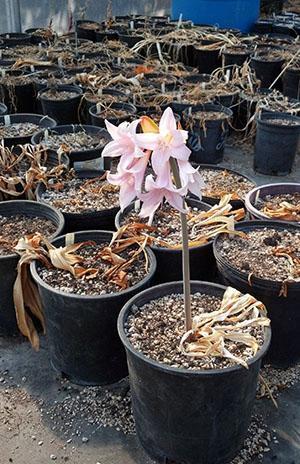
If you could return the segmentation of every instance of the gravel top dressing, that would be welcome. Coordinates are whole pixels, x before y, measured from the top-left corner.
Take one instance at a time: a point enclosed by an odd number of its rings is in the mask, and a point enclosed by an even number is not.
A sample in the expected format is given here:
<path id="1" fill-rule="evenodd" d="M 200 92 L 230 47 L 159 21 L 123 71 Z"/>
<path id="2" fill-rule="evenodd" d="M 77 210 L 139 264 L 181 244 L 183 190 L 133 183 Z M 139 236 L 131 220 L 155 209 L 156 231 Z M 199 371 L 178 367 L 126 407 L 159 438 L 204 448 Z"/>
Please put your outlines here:
<path id="1" fill-rule="evenodd" d="M 148 235 L 171 245 L 181 245 L 182 241 L 181 230 L 180 213 L 166 203 L 156 211 L 152 223 L 153 230 L 147 230 Z M 147 223 L 147 219 L 141 218 L 138 213 L 131 209 L 123 219 L 122 224 L 129 224 L 134 222 L 139 223 Z M 194 224 L 188 224 L 190 240 L 192 238 L 192 231 Z M 196 208 L 189 208 L 190 212 L 198 213 L 200 211 Z M 156 246 L 162 246 L 157 241 Z"/>
<path id="2" fill-rule="evenodd" d="M 53 288 L 65 293 L 70 293 L 78 295 L 83 295 L 96 296 L 108 294 L 119 293 L 120 287 L 112 280 L 108 280 L 104 273 L 112 267 L 110 263 L 105 260 L 99 255 L 105 247 L 109 247 L 109 243 L 95 244 L 88 243 L 76 251 L 76 255 L 82 258 L 80 266 L 86 269 L 98 269 L 98 273 L 93 277 L 83 275 L 82 277 L 75 277 L 68 271 L 52 267 L 48 269 L 40 265 L 38 268 L 38 273 L 42 280 Z M 145 258 L 141 254 L 127 269 L 128 287 L 132 287 L 147 276 L 147 271 L 145 267 Z M 132 253 L 137 250 L 137 246 L 133 246 L 129 249 L 118 253 L 119 256 L 127 260 L 131 257 Z"/>
<path id="3" fill-rule="evenodd" d="M 277 230 L 272 228 L 263 228 L 254 230 L 247 232 L 245 238 L 236 236 L 231 237 L 227 235 L 219 238 L 217 242 L 217 251 L 231 266 L 247 274 L 252 273 L 257 277 L 264 279 L 282 282 L 291 277 L 291 265 L 287 256 L 279 256 L 274 253 L 281 249 L 286 252 L 290 252 L 296 259 L 300 259 L 300 231 Z"/>
<path id="4" fill-rule="evenodd" d="M 83 130 L 78 132 L 70 132 L 62 134 L 55 134 L 55 131 L 48 134 L 47 138 L 44 137 L 41 142 L 45 146 L 51 149 L 57 150 L 61 145 L 64 151 L 80 151 L 89 150 L 96 147 L 105 145 L 108 140 L 96 134 L 91 135 Z"/>
<path id="5" fill-rule="evenodd" d="M 76 178 L 60 184 L 60 189 L 47 189 L 42 195 L 42 200 L 55 207 L 64 213 L 89 213 L 118 207 L 119 203 L 119 188 L 108 183 L 100 178 L 92 179 L 82 179 Z"/>
<path id="6" fill-rule="evenodd" d="M 267 195 L 263 198 L 259 198 L 254 207 L 270 217 L 274 217 L 276 219 L 281 219 L 289 221 L 300 222 L 300 192 L 296 192 L 292 194 L 281 194 Z"/>
<path id="7" fill-rule="evenodd" d="M 199 172 L 203 178 L 205 185 L 204 189 L 202 191 L 203 196 L 215 198 L 220 198 L 226 194 L 232 194 L 232 200 L 243 200 L 248 192 L 255 187 L 255 184 L 243 177 L 225 170 L 203 169 L 199 168 Z"/>
<path id="8" fill-rule="evenodd" d="M 39 131 L 40 130 L 40 126 L 36 124 L 28 122 L 23 122 L 21 123 L 15 123 L 8 125 L 4 125 L 0 124 L 0 138 L 4 138 L 23 137 L 31 135 L 35 132 Z"/>
<path id="9" fill-rule="evenodd" d="M 220 369 L 237 365 L 229 359 L 211 356 L 203 357 L 189 357 L 179 351 L 180 341 L 185 332 L 184 323 L 184 303 L 182 294 L 173 294 L 156 299 L 146 304 L 142 308 L 133 307 L 133 313 L 129 316 L 125 326 L 127 336 L 134 348 L 142 353 L 149 358 L 176 368 L 197 369 Z M 194 293 L 191 298 L 192 317 L 205 312 L 212 312 L 220 309 L 221 303 L 221 298 L 200 293 Z M 251 358 L 249 348 L 230 341 L 226 340 L 226 347 L 230 352 L 246 361 Z M 264 340 L 263 328 L 252 327 L 245 330 L 245 333 L 249 333 L 254 336 L 262 347 Z"/>
<path id="10" fill-rule="evenodd" d="M 0 216 L 0 256 L 10 255 L 10 254 L 14 253 L 13 249 L 17 244 L 19 239 L 25 236 L 38 232 L 48 237 L 52 235 L 56 231 L 56 226 L 49 220 L 37 217 L 30 217 L 25 215 L 5 216 Z"/>
<path id="11" fill-rule="evenodd" d="M 58 101 L 63 100 L 67 100 L 74 97 L 78 96 L 78 93 L 69 91 L 58 91 L 50 89 L 51 90 L 46 91 L 42 93 L 42 97 L 49 100 L 53 100 Z"/>

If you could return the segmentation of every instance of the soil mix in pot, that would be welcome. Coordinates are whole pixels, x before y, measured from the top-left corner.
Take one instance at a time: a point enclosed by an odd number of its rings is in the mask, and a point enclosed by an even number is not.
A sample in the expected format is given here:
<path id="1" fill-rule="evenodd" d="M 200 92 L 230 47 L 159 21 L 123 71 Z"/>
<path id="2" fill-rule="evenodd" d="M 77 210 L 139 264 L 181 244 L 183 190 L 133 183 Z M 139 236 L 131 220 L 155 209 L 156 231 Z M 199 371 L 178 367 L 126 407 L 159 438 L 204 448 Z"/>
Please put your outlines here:
<path id="1" fill-rule="evenodd" d="M 86 242 L 76 251 L 76 255 L 80 260 L 77 266 L 90 271 L 82 276 L 75 276 L 65 269 L 58 269 L 54 267 L 46 268 L 41 265 L 38 269 L 38 272 L 43 281 L 52 287 L 65 293 L 70 293 L 80 295 L 99 295 L 112 294 L 136 284 L 145 278 L 147 271 L 146 259 L 143 253 L 139 254 L 136 259 L 132 259 L 138 251 L 140 247 L 134 245 L 124 250 L 117 253 L 110 251 L 109 243 L 98 244 L 91 242 Z M 133 262 L 126 267 L 126 272 L 120 268 L 120 272 L 116 272 L 116 267 L 120 267 L 122 263 L 130 262 L 131 258 Z M 115 271 L 112 278 L 109 277 L 113 270 Z"/>
<path id="2" fill-rule="evenodd" d="M 182 348 L 182 338 L 185 333 L 184 320 L 184 300 L 182 294 L 171 294 L 152 301 L 137 309 L 129 316 L 125 325 L 125 331 L 132 346 L 149 358 L 161 363 L 169 365 L 174 368 L 197 369 L 221 369 L 230 367 L 236 364 L 232 359 L 228 358 L 209 355 L 200 357 L 187 355 Z M 191 297 L 191 304 L 192 316 L 197 318 L 200 314 L 217 312 L 221 307 L 222 298 L 212 295 L 200 293 L 194 293 Z M 253 355 L 252 350 L 245 345 L 234 341 L 226 340 L 226 348 L 234 357 L 243 359 L 246 363 Z M 262 326 L 248 327 L 240 332 L 253 336 L 256 340 L 260 348 L 263 344 L 264 340 L 264 330 Z M 220 323 L 226 331 L 226 326 L 229 322 Z"/>
<path id="3" fill-rule="evenodd" d="M 119 188 L 108 183 L 103 177 L 92 178 L 94 179 L 79 178 L 75 178 L 63 181 L 62 182 L 48 183 L 48 187 L 46 191 L 42 193 L 41 198 L 42 201 L 58 209 L 63 213 L 79 213 L 94 212 L 114 208 L 118 208 L 119 204 Z"/>
<path id="4" fill-rule="evenodd" d="M 255 184 L 246 178 L 237 174 L 230 172 L 225 169 L 224 170 L 220 170 L 205 168 L 201 169 L 200 167 L 199 171 L 205 183 L 205 185 L 202 191 L 203 196 L 213 198 L 219 199 L 223 196 L 227 194 L 231 194 L 231 200 L 244 200 L 246 195 L 249 191 L 255 187 Z"/>
<path id="5" fill-rule="evenodd" d="M 29 136 L 36 132 L 40 130 L 40 126 L 36 124 L 28 122 L 24 122 L 20 123 L 15 123 L 8 125 L 6 125 L 0 124 L 0 138 L 5 138 L 24 137 Z"/>
<path id="6" fill-rule="evenodd" d="M 53 101 L 53 100 L 58 101 L 63 100 L 67 100 L 78 96 L 78 93 L 70 91 L 58 91 L 54 89 L 50 89 L 46 91 L 43 91 L 43 98 Z"/>
<path id="7" fill-rule="evenodd" d="M 290 194 L 289 193 L 283 194 L 266 195 L 265 197 L 259 197 L 255 205 L 255 208 L 265 214 L 269 217 L 278 220 L 283 220 L 287 221 L 300 222 L 300 195 L 299 191 L 294 193 Z"/>
<path id="8" fill-rule="evenodd" d="M 51 221 L 44 218 L 36 217 L 31 217 L 24 215 L 19 214 L 12 216 L 0 216 L 0 256 L 10 255 L 14 252 L 13 248 L 17 245 L 19 238 L 28 235 L 35 233 L 42 233 L 48 237 L 54 234 L 54 233 L 58 227 Z"/>
<path id="9" fill-rule="evenodd" d="M 245 232 L 243 236 L 228 236 L 220 237 L 217 243 L 217 251 L 231 266 L 248 275 L 249 273 L 257 277 L 278 282 L 282 282 L 299 277 L 300 243 L 300 231 L 284 230 L 279 230 L 268 228 L 257 229 Z"/>
<path id="10" fill-rule="evenodd" d="M 55 130 L 50 133 L 46 133 L 41 141 L 40 141 L 42 145 L 48 148 L 55 150 L 61 149 L 63 152 L 67 153 L 73 151 L 80 151 L 89 150 L 93 148 L 101 147 L 107 143 L 107 138 L 102 137 L 98 135 L 93 134 L 89 134 L 84 130 L 76 132 L 68 132 L 61 134 L 56 134 Z"/>

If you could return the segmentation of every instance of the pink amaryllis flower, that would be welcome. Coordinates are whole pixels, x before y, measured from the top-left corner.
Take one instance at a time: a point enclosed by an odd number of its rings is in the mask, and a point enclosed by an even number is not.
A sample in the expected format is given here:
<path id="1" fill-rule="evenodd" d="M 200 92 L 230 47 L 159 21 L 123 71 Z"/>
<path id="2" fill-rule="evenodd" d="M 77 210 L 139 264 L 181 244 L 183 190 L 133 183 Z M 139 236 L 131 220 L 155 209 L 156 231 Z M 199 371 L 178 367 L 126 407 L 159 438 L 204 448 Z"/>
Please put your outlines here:
<path id="1" fill-rule="evenodd" d="M 152 151 L 151 164 L 156 175 L 159 176 L 165 171 L 166 165 L 172 157 L 178 160 L 187 161 L 191 153 L 186 144 L 188 132 L 178 128 L 172 109 L 168 107 L 164 112 L 158 126 L 153 120 L 146 116 L 141 118 L 141 125 L 144 133 L 135 135 L 136 142 L 139 147 L 144 149 L 148 149 Z"/>
<path id="2" fill-rule="evenodd" d="M 120 195 L 119 193 L 120 206 L 122 211 L 141 193 L 143 181 L 144 181 L 145 172 L 148 162 L 150 156 L 150 152 L 145 152 L 142 158 L 137 158 L 134 160 L 132 162 L 129 169 L 123 169 L 119 162 L 118 168 L 116 174 L 108 173 L 107 179 L 111 184 L 116 185 L 120 187 Z"/>
<path id="3" fill-rule="evenodd" d="M 188 161 L 184 161 L 178 160 L 178 165 L 181 182 L 188 192 L 189 191 L 200 199 L 201 199 L 201 191 L 205 185 L 204 181 L 199 172 L 198 169 L 193 168 L 193 167 Z"/>
<path id="4" fill-rule="evenodd" d="M 183 201 L 184 189 L 176 189 L 171 182 L 164 186 L 160 186 L 154 179 L 153 175 L 147 175 L 145 183 L 145 187 L 146 193 L 140 195 L 139 197 L 143 202 L 140 214 L 141 217 L 149 217 L 151 222 L 155 212 L 164 201 L 165 200 L 178 211 L 185 213 L 187 212 L 183 205 Z"/>
<path id="5" fill-rule="evenodd" d="M 136 120 L 131 123 L 125 122 L 121 123 L 118 127 L 112 124 L 106 120 L 105 122 L 107 130 L 111 136 L 113 140 L 107 144 L 104 148 L 102 152 L 102 157 L 121 157 L 120 162 L 121 167 L 125 169 L 133 162 L 134 158 L 141 157 L 143 156 L 143 152 L 137 145 L 134 138 L 135 137 L 136 129 L 140 121 L 141 120 Z"/>

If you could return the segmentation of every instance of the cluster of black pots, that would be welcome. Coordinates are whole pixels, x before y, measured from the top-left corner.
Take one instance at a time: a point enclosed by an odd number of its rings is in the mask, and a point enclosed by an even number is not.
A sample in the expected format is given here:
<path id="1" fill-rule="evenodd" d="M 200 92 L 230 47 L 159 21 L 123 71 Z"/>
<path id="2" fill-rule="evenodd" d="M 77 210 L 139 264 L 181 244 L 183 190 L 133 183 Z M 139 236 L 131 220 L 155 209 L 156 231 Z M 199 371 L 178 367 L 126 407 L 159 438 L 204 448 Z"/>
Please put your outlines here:
<path id="1" fill-rule="evenodd" d="M 149 301 L 172 293 L 182 292 L 181 250 L 171 250 L 153 246 L 147 250 L 150 271 L 143 280 L 127 290 L 109 295 L 92 296 L 69 294 L 52 288 L 43 281 L 38 273 L 39 263 L 34 261 L 30 267 L 32 277 L 39 290 L 45 316 L 50 359 L 54 368 L 75 383 L 89 385 L 113 383 L 129 374 L 137 435 L 148 454 L 161 462 L 168 460 L 189 464 L 220 464 L 231 461 L 240 449 L 246 435 L 254 402 L 260 364 L 270 345 L 270 330 L 266 328 L 264 344 L 255 357 L 251 359 L 247 370 L 240 366 L 219 370 L 196 371 L 174 368 L 153 361 L 134 349 L 127 338 L 125 327 L 129 315 Z M 299 348 L 289 340 L 296 340 L 300 322 L 297 310 L 300 296 L 299 283 L 290 283 L 287 298 L 280 297 L 280 284 L 253 278 L 250 287 L 247 275 L 238 272 L 222 259 L 217 250 L 218 237 L 215 242 L 192 248 L 190 252 L 191 282 L 192 293 L 201 292 L 220 297 L 224 294 L 225 287 L 216 283 L 221 280 L 245 293 L 251 293 L 266 304 L 272 322 L 273 338 L 267 360 L 276 365 L 290 365 L 300 359 Z M 38 104 L 45 116 L 29 114 L 10 114 L 10 122 L 35 122 L 43 129 L 32 136 L 32 144 L 42 143 L 46 129 L 60 134 L 84 130 L 110 140 L 100 106 L 91 104 L 84 96 L 85 89 L 83 85 L 55 85 L 57 92 L 74 92 L 74 96 L 65 100 L 52 100 L 44 96 L 50 88 L 38 87 Z M 37 190 L 37 202 L 19 201 L 1 202 L 0 214 L 26 214 L 50 218 L 57 226 L 54 241 L 54 246 L 64 246 L 72 234 L 75 243 L 92 240 L 99 244 L 109 242 L 113 233 L 133 204 L 122 213 L 113 208 L 102 212 L 78 214 L 61 213 L 43 203 L 42 195 L 47 187 L 41 183 Z M 230 95 L 206 105 L 189 105 L 173 102 L 172 106 L 184 128 L 189 130 L 188 145 L 192 152 L 191 160 L 198 165 L 208 162 L 211 166 L 222 161 L 229 122 L 233 115 L 231 107 L 236 104 L 236 95 Z M 164 54 L 167 50 L 187 65 L 196 67 L 200 72 L 209 74 L 223 64 L 232 72 L 234 66 L 251 59 L 251 65 L 266 86 L 272 83 L 283 67 L 281 61 L 270 64 L 254 55 L 247 45 L 244 52 L 230 53 L 206 39 L 197 44 L 186 44 L 178 50 L 175 44 L 161 47 Z M 255 170 L 265 174 L 283 175 L 291 171 L 299 133 L 299 125 L 273 127 L 267 120 L 286 118 L 286 115 L 265 113 L 258 118 L 255 160 Z M 143 17 L 118 17 L 115 26 L 89 21 L 77 21 L 76 30 L 80 39 L 98 42 L 118 38 L 131 47 L 144 38 L 144 34 L 138 32 L 146 24 Z M 1 310 L 0 315 L 0 333 L 14 335 L 17 330 L 12 297 L 12 286 L 16 277 L 17 255 L 0 257 L 1 276 L 0 289 Z M 127 95 L 114 88 L 120 100 L 111 104 L 111 110 L 125 110 L 127 116 L 109 119 L 115 125 L 149 112 L 150 108 L 135 107 Z M 70 152 L 67 163 L 72 167 L 75 163 L 101 158 L 102 147 Z M 197 111 L 223 112 L 226 118 L 205 121 L 205 128 L 196 122 L 190 125 L 190 116 Z M 268 221 L 238 223 L 237 229 L 247 231 L 254 227 L 296 228 L 300 226 Z M 31 106 L 37 91 L 31 86 L 15 89 L 18 112 L 29 97 Z M 151 19 L 152 31 L 174 30 L 178 25 L 164 17 Z M 295 99 L 295 76 L 287 69 L 283 77 L 284 92 Z M 35 39 L 29 34 L 2 37 L 6 46 L 29 43 Z M 206 212 L 217 201 L 205 197 L 203 203 L 189 198 L 188 203 Z M 211 78 L 191 72 L 190 81 L 197 85 Z M 77 173 L 81 178 L 93 178 L 100 171 Z M 13 141 L 3 140 L 7 146 L 28 142 L 27 138 Z M 3 116 L 7 111 L 6 105 L 0 105 L 0 123 L 4 121 Z M 12 113 L 9 97 L 4 88 L 4 100 Z M 156 57 L 158 51 L 155 45 L 149 52 Z M 239 208 L 244 203 L 238 202 L 232 205 Z M 80 125 L 82 113 L 86 125 Z M 187 21 L 184 27 L 192 27 Z"/>

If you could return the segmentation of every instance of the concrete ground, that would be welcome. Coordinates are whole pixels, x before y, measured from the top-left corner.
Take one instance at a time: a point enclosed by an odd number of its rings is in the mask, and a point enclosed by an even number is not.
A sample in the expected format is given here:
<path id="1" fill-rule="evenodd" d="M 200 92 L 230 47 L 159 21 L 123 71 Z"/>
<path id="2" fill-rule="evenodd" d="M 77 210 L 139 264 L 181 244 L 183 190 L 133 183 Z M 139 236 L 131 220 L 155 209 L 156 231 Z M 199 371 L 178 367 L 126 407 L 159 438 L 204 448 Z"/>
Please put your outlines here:
<path id="1" fill-rule="evenodd" d="M 154 464 L 140 448 L 135 435 L 124 435 L 120 427 L 102 427 L 94 420 L 99 414 L 106 425 L 109 414 L 118 418 L 119 410 L 113 399 L 111 410 L 105 413 L 105 404 L 99 407 L 99 400 L 104 390 L 100 388 L 89 389 L 73 385 L 62 379 L 50 366 L 46 340 L 37 354 L 32 350 L 27 342 L 20 338 L 1 338 L 0 346 L 0 464 L 51 464 L 52 462 L 78 464 Z M 293 371 L 294 385 L 282 391 L 277 398 L 278 408 L 277 410 L 269 398 L 256 399 L 255 409 L 261 427 L 265 427 L 271 438 L 271 443 L 263 445 L 266 451 L 261 458 L 255 457 L 240 463 L 259 464 L 300 464 L 300 365 Z M 282 179 L 257 175 L 252 171 L 252 156 L 249 152 L 241 152 L 239 147 L 227 147 L 223 165 L 240 171 L 255 179 L 259 184 L 282 181 Z M 127 394 L 128 387 L 126 381 L 110 390 L 110 398 L 119 398 Z M 300 160 L 298 156 L 295 171 L 283 181 L 300 181 Z M 283 387 L 279 384 L 279 391 Z"/>

